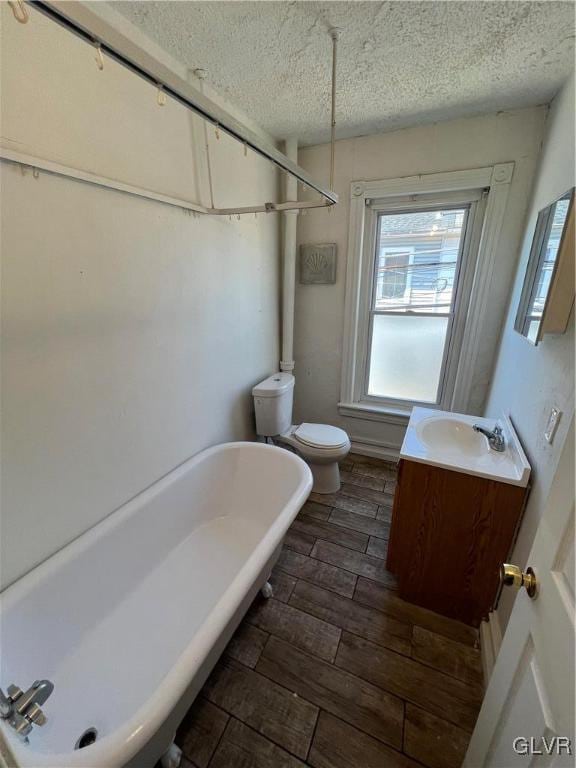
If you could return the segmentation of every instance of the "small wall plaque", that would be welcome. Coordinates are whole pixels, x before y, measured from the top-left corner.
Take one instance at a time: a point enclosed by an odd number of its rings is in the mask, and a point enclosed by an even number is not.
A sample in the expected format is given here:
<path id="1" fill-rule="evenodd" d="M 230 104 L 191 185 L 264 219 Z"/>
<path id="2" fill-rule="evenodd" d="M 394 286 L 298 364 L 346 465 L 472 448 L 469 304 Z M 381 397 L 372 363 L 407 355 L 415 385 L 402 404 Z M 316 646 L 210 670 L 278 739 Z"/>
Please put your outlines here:
<path id="1" fill-rule="evenodd" d="M 300 245 L 300 260 L 299 279 L 301 284 L 334 284 L 336 281 L 336 261 L 337 247 L 335 243 L 330 244 Z"/>

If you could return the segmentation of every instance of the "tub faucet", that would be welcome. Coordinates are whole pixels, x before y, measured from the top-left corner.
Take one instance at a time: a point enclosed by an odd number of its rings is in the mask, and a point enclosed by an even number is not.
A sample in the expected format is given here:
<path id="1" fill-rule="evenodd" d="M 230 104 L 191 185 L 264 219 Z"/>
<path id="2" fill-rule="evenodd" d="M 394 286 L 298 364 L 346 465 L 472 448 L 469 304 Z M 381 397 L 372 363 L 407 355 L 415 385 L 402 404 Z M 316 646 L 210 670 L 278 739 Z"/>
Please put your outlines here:
<path id="1" fill-rule="evenodd" d="M 504 452 L 506 445 L 502 428 L 497 424 L 492 431 L 488 430 L 477 424 L 473 424 L 473 430 L 482 434 L 487 438 L 490 448 L 499 452 Z"/>
<path id="2" fill-rule="evenodd" d="M 12 700 L 7 696 L 4 693 L 0 687 L 0 718 L 4 719 L 8 718 L 12 712 L 13 706 Z"/>
<path id="3" fill-rule="evenodd" d="M 20 737 L 26 740 L 34 725 L 43 726 L 47 719 L 40 707 L 50 696 L 54 688 L 53 682 L 47 680 L 36 680 L 28 690 L 24 692 L 17 686 L 12 684 L 7 689 L 6 695 L 0 688 L 0 717 L 8 721 L 9 725 L 15 730 Z"/>

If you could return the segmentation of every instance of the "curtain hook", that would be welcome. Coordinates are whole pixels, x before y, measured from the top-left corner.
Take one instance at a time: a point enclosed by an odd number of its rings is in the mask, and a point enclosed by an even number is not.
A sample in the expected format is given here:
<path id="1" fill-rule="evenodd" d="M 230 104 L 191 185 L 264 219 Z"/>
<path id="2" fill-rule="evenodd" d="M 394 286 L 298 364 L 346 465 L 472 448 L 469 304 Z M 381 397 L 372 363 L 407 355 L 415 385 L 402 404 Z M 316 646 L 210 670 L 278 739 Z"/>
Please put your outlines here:
<path id="1" fill-rule="evenodd" d="M 101 45 L 100 43 L 94 43 L 96 49 L 96 53 L 95 60 L 98 68 L 101 72 L 104 68 L 104 62 Z"/>
<path id="2" fill-rule="evenodd" d="M 217 123 L 215 123 L 215 135 L 217 140 L 221 139 L 220 138 L 219 128 L 219 124 Z"/>
<path id="3" fill-rule="evenodd" d="M 8 3 L 12 10 L 14 16 L 17 21 L 22 24 L 26 24 L 29 20 L 29 15 L 28 11 L 25 6 L 23 0 L 8 0 Z"/>
<path id="4" fill-rule="evenodd" d="M 38 179 L 40 175 L 39 169 L 35 167 L 33 167 L 32 174 L 34 179 Z"/>
<path id="5" fill-rule="evenodd" d="M 158 85 L 157 97 L 157 101 L 158 105 L 162 107 L 165 106 L 166 102 L 166 95 L 162 85 Z"/>
<path id="6" fill-rule="evenodd" d="M 247 155 L 247 145 L 245 141 L 244 143 L 244 157 L 248 156 Z"/>

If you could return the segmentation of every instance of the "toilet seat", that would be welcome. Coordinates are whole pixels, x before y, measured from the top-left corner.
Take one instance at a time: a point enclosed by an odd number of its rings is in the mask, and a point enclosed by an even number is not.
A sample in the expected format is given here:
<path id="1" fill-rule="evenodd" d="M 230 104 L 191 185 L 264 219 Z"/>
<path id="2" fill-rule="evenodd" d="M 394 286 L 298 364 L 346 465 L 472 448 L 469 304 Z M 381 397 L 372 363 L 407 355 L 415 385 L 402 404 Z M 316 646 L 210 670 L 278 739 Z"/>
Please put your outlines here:
<path id="1" fill-rule="evenodd" d="M 312 472 L 314 480 L 313 490 L 317 493 L 323 494 L 336 493 L 340 487 L 340 479 L 339 462 L 343 460 L 350 450 L 351 446 L 348 436 L 344 430 L 329 425 L 305 423 L 298 426 L 292 425 L 290 429 L 280 435 L 275 436 L 274 443 L 288 447 L 294 451 L 307 462 Z"/>
<path id="2" fill-rule="evenodd" d="M 293 434 L 297 441 L 312 448 L 331 450 L 341 448 L 349 444 L 348 436 L 344 430 L 330 425 L 311 423 L 303 423 L 294 430 Z"/>

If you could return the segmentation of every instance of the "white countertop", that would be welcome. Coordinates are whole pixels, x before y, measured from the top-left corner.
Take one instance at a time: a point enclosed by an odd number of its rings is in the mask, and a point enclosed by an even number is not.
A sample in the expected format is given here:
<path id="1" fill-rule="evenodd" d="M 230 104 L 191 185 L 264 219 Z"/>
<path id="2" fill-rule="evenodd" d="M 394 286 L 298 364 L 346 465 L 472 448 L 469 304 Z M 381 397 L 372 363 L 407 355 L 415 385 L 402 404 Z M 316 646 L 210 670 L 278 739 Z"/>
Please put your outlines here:
<path id="1" fill-rule="evenodd" d="M 415 407 L 412 412 L 400 453 L 400 458 L 418 462 L 523 487 L 528 485 L 531 468 L 511 421 L 505 415 L 496 420 L 419 407 Z M 471 429 L 475 423 L 491 431 L 497 423 L 502 427 L 506 443 L 505 452 L 499 452 L 489 447 L 487 437 Z"/>

